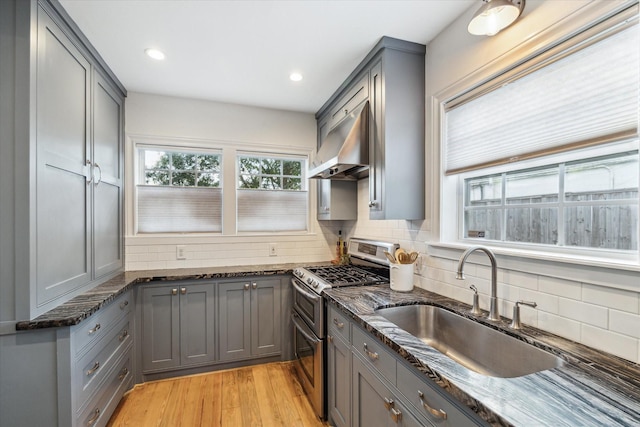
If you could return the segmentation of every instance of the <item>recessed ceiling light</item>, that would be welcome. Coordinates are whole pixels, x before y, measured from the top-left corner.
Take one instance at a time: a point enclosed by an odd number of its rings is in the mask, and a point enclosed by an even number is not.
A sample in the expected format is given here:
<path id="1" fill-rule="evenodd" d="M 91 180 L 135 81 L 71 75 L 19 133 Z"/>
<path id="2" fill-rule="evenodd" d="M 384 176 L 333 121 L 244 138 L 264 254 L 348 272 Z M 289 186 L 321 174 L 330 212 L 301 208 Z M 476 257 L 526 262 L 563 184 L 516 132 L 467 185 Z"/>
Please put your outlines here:
<path id="1" fill-rule="evenodd" d="M 297 72 L 293 72 L 295 73 L 291 73 L 289 77 L 291 81 L 297 82 L 302 80 L 303 78 L 302 74 L 301 74 Z"/>
<path id="2" fill-rule="evenodd" d="M 157 49 L 151 48 L 147 48 L 149 49 L 145 49 L 145 51 L 146 55 L 154 59 L 159 60 L 164 60 L 165 58 L 165 54 L 161 51 Z"/>

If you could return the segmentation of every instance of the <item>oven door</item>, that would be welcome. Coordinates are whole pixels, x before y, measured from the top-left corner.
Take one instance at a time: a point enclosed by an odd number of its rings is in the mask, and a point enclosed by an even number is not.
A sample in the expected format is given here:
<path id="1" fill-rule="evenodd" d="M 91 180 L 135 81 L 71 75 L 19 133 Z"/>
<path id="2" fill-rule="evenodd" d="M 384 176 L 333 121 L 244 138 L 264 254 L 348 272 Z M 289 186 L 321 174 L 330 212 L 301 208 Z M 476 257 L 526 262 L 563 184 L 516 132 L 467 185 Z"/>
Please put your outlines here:
<path id="1" fill-rule="evenodd" d="M 310 288 L 297 278 L 293 277 L 291 281 L 293 288 L 293 307 L 297 312 L 312 329 L 317 337 L 324 338 L 325 331 L 324 320 L 323 300 L 321 296 L 313 292 Z"/>
<path id="2" fill-rule="evenodd" d="M 318 338 L 304 321 L 300 317 L 294 310 L 292 313 L 294 356 L 295 357 L 294 364 L 295 369 L 304 391 L 312 405 L 316 414 L 320 419 L 324 419 L 325 415 L 324 404 L 324 374 L 323 370 L 324 362 L 324 340 Z"/>

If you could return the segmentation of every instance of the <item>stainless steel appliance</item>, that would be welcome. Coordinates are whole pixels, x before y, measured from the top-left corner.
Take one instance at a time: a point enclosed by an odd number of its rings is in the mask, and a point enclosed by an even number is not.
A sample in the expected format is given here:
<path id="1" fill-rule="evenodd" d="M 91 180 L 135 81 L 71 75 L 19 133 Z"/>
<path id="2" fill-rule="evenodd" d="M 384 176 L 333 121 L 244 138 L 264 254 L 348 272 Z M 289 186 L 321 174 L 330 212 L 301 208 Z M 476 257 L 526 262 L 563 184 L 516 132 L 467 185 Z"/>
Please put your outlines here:
<path id="1" fill-rule="evenodd" d="M 292 315 L 295 368 L 302 386 L 319 418 L 326 419 L 326 350 L 325 346 L 326 332 L 326 308 L 322 296 L 322 291 L 333 287 L 370 285 L 389 282 L 389 263 L 383 251 L 393 253 L 398 248 L 397 244 L 357 238 L 353 238 L 349 240 L 348 251 L 351 264 L 345 265 L 335 265 L 319 267 L 296 268 L 293 272 L 292 284 L 293 288 L 293 306 Z"/>

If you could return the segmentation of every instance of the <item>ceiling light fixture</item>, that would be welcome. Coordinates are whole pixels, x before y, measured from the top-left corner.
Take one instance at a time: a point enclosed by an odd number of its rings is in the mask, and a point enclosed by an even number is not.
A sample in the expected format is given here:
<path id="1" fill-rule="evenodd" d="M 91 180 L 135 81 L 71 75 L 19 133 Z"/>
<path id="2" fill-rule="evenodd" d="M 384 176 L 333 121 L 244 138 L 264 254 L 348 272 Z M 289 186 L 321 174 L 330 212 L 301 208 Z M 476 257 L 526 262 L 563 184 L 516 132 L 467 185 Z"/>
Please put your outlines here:
<path id="1" fill-rule="evenodd" d="M 302 80 L 303 78 L 302 74 L 301 74 L 297 72 L 292 72 L 289 77 L 291 81 L 297 82 Z"/>
<path id="2" fill-rule="evenodd" d="M 480 8 L 474 15 L 468 26 L 469 33 L 476 35 L 483 35 L 492 36 L 513 23 L 521 14 L 525 5 L 525 0 L 483 0 L 484 4 Z"/>
<path id="3" fill-rule="evenodd" d="M 157 49 L 152 48 L 148 48 L 146 49 L 145 50 L 145 54 L 150 57 L 156 60 L 164 60 L 165 58 L 165 54 L 161 51 Z"/>

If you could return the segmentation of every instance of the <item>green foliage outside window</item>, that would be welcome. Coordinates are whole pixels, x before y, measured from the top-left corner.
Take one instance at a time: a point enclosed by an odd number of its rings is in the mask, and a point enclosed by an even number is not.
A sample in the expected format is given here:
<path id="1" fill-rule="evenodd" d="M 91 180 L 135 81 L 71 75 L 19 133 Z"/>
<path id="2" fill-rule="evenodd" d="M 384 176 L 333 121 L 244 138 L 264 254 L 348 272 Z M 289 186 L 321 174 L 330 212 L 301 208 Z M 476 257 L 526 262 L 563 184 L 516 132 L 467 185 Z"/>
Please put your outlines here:
<path id="1" fill-rule="evenodd" d="M 185 152 L 170 152 L 150 150 L 144 150 L 145 176 L 145 184 L 150 185 L 196 187 L 220 187 L 220 168 L 221 156 L 217 154 L 191 153 Z"/>
<path id="2" fill-rule="evenodd" d="M 291 190 L 295 191 L 299 191 L 303 190 L 302 184 L 302 160 L 271 158 L 239 156 L 238 160 L 239 164 L 238 185 L 239 189 Z"/>

